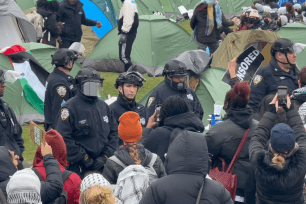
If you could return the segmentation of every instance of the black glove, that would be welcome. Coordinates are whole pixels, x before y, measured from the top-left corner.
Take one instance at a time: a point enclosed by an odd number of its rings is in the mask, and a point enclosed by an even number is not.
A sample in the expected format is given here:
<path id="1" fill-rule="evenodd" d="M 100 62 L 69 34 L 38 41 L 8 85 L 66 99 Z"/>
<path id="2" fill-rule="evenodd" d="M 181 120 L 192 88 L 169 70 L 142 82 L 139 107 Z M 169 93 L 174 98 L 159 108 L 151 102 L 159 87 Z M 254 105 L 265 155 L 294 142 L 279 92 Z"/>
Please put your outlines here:
<path id="1" fill-rule="evenodd" d="M 103 168 L 105 164 L 107 159 L 104 157 L 99 157 L 95 159 L 94 162 L 93 166 L 92 167 L 93 170 L 98 170 Z"/>
<path id="2" fill-rule="evenodd" d="M 269 112 L 276 114 L 276 108 L 275 104 L 269 104 L 268 108 Z"/>
<path id="3" fill-rule="evenodd" d="M 123 44 L 126 43 L 127 39 L 127 35 L 123 33 L 120 34 L 119 44 Z"/>
<path id="4" fill-rule="evenodd" d="M 83 163 L 87 169 L 92 169 L 94 162 L 95 161 L 86 154 L 82 161 L 83 161 Z"/>

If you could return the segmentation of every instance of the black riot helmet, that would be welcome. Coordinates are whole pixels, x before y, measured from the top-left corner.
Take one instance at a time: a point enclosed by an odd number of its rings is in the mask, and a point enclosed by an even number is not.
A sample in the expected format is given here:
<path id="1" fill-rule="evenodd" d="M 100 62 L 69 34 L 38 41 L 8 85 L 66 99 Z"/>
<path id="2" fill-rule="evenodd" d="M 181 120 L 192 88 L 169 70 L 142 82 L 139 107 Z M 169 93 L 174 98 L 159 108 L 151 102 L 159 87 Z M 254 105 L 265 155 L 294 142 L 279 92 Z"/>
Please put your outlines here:
<path id="1" fill-rule="evenodd" d="M 146 80 L 137 70 L 138 70 L 138 65 L 133 65 L 127 70 L 129 71 L 120 74 L 116 80 L 115 87 L 117 90 L 119 86 L 123 86 L 124 83 L 128 83 L 138 85 L 136 86 L 141 87 L 143 86 L 143 82 L 147 81 Z"/>
<path id="2" fill-rule="evenodd" d="M 62 48 L 55 52 L 54 55 L 51 55 L 52 59 L 52 60 L 51 64 L 56 66 L 57 67 L 62 67 L 68 69 L 66 67 L 69 61 L 73 61 L 73 62 L 77 59 L 78 55 L 73 51 L 69 49 L 65 48 Z M 71 70 L 70 68 L 69 70 Z"/>
<path id="3" fill-rule="evenodd" d="M 169 60 L 169 61 L 165 66 L 163 72 L 163 76 L 170 78 L 171 81 L 170 86 L 178 90 L 186 90 L 189 85 L 189 73 L 188 73 L 186 65 L 182 62 L 177 60 Z M 187 79 L 183 82 L 179 82 L 179 83 L 173 81 L 173 77 L 178 77 Z"/>
<path id="4" fill-rule="evenodd" d="M 77 87 L 79 88 L 80 92 L 87 96 L 91 96 L 96 97 L 99 95 L 99 88 L 103 86 L 103 84 L 104 78 L 96 71 L 91 69 L 85 68 L 78 72 L 75 78 Z"/>

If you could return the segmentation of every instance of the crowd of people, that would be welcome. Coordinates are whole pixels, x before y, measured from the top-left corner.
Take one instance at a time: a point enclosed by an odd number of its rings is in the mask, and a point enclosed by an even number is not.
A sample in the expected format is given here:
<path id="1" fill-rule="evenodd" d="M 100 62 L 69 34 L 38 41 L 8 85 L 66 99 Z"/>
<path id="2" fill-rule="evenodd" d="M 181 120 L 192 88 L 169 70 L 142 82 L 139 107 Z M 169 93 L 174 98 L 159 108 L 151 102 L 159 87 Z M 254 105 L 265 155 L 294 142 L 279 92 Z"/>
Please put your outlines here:
<path id="1" fill-rule="evenodd" d="M 251 204 L 278 204 L 287 203 L 304 204 L 306 165 L 306 67 L 299 70 L 296 65 L 296 44 L 287 39 L 277 39 L 270 48 L 272 58 L 269 64 L 259 69 L 251 82 L 239 80 L 236 75 L 237 59 L 233 59 L 228 65 L 231 89 L 226 93 L 223 108 L 226 113 L 222 121 L 205 130 L 202 120 L 204 113 L 203 108 L 194 90 L 189 87 L 189 71 L 184 63 L 170 59 L 163 69 L 164 84 L 155 89 L 150 95 L 145 106 L 136 102 L 136 94 L 147 80 L 138 72 L 140 65 L 132 65 L 114 81 L 118 94 L 117 100 L 110 105 L 98 98 L 104 79 L 99 72 L 86 68 L 80 70 L 74 78 L 69 75 L 78 56 L 77 52 L 68 48 L 61 48 L 53 55 L 51 61 L 55 68 L 47 80 L 44 111 L 45 119 L 45 139 L 37 149 L 33 161 L 33 168 L 24 168 L 23 163 L 24 141 L 22 137 L 22 129 L 16 118 L 15 113 L 4 100 L 0 98 L 0 203 L 7 204 L 103 204 L 172 204 L 176 203 Z M 245 29 L 277 30 L 284 18 L 288 24 L 291 20 L 297 20 L 303 8 L 285 3 L 286 14 L 277 15 L 276 4 L 270 2 L 271 13 L 264 10 L 267 6 L 257 1 L 238 18 L 232 20 L 239 23 L 237 30 L 225 29 L 235 23 L 227 22 L 216 2 L 202 1 L 197 6 L 191 21 L 191 26 L 194 30 L 199 49 L 218 49 L 218 42 L 223 32 L 234 32 Z M 228 168 L 233 168 L 233 174 L 238 176 L 235 192 L 229 191 L 228 186 L 216 181 L 211 172 L 222 172 Z M 122 50 L 129 39 L 135 40 L 136 33 L 127 33 L 139 16 L 134 15 L 134 19 L 124 20 L 125 15 L 121 14 L 122 27 L 119 45 Z M 0 70 L 0 97 L 4 96 L 6 86 L 15 81 L 9 77 L 14 71 Z M 64 1 L 67 10 L 80 9 L 76 0 Z M 130 13 L 137 12 L 136 3 L 129 2 L 124 9 Z M 63 38 L 63 46 L 74 41 Z M 280 95 L 279 87 L 288 92 Z M 95 23 L 84 20 L 90 25 Z M 129 26 L 124 25 L 128 20 Z M 293 8 L 297 8 L 296 14 Z"/>

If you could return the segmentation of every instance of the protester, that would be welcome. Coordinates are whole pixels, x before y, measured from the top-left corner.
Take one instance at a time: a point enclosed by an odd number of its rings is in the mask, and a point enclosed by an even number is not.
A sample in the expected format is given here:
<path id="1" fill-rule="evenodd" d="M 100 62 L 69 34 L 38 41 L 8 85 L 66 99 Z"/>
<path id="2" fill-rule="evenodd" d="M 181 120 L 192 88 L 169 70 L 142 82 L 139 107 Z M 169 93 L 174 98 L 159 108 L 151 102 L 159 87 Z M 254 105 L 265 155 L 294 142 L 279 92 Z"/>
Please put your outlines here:
<path id="1" fill-rule="evenodd" d="M 91 20 L 86 18 L 83 8 L 83 3 L 79 0 L 63 0 L 63 1 L 60 5 L 60 6 L 59 10 L 57 14 L 59 18 L 59 21 L 62 28 L 61 39 L 59 40 L 60 48 L 68 48 L 75 42 L 79 42 L 81 41 L 82 33 L 83 35 L 81 25 L 91 26 L 95 26 L 99 28 L 103 27 L 102 26 L 101 22 Z"/>
<path id="2" fill-rule="evenodd" d="M 278 22 L 277 23 L 279 27 L 280 28 L 287 24 L 288 23 L 288 19 L 287 16 L 283 15 L 280 15 L 278 18 Z"/>
<path id="3" fill-rule="evenodd" d="M 289 19 L 289 23 L 293 23 L 295 18 L 295 11 L 292 4 L 291 3 L 287 3 L 286 5 L 286 9 L 288 16 L 289 14 L 288 19 Z"/>
<path id="4" fill-rule="evenodd" d="M 277 21 L 276 21 L 271 18 L 271 14 L 267 12 L 265 12 L 262 17 L 264 21 L 264 25 L 263 25 L 259 28 L 260 30 L 275 31 L 280 28 L 278 26 L 277 24 Z"/>
<path id="5" fill-rule="evenodd" d="M 207 143 L 208 152 L 213 155 L 212 160 L 219 169 L 222 170 L 222 163 L 219 158 L 224 159 L 227 168 L 231 162 L 244 135 L 246 130 L 250 129 L 247 139 L 239 156 L 232 174 L 238 175 L 238 182 L 235 203 L 244 203 L 244 190 L 249 170 L 251 164 L 249 161 L 249 151 L 248 147 L 253 133 L 258 123 L 257 121 L 253 119 L 253 112 L 251 108 L 247 106 L 250 93 L 250 88 L 247 81 L 236 83 L 234 87 L 228 93 L 228 101 L 225 106 L 227 112 L 222 123 L 218 123 L 209 130 L 205 135 Z"/>
<path id="6" fill-rule="evenodd" d="M 37 13 L 41 15 L 44 19 L 44 31 L 43 29 L 44 34 L 43 36 L 42 43 L 54 46 L 55 48 L 57 38 L 59 38 L 61 31 L 57 21 L 57 17 L 56 15 L 59 9 L 59 2 L 57 2 L 57 0 L 52 1 L 48 0 L 38 0 L 37 3 Z"/>
<path id="7" fill-rule="evenodd" d="M 264 7 L 262 4 L 258 3 L 257 3 L 253 6 L 252 7 L 252 8 L 257 10 L 260 17 L 262 17 L 264 13 L 265 12 Z"/>
<path id="8" fill-rule="evenodd" d="M 147 167 L 152 160 L 153 154 L 148 150 L 143 147 L 139 142 L 142 136 L 142 127 L 139 121 L 140 118 L 138 114 L 134 112 L 126 112 L 120 117 L 118 131 L 120 139 L 124 141 L 124 145 L 120 146 L 118 150 L 114 154 L 117 159 L 126 166 L 133 165 L 141 165 Z M 111 184 L 116 184 L 119 173 L 125 168 L 117 162 L 113 160 L 109 159 L 106 163 L 104 168 L 103 175 Z M 158 178 L 160 178 L 166 175 L 164 167 L 160 158 L 158 156 L 154 162 L 153 167 L 155 171 Z"/>
<path id="9" fill-rule="evenodd" d="M 47 85 L 45 93 L 44 109 L 45 123 L 45 130 L 47 131 L 52 128 L 54 129 L 55 127 L 56 118 L 60 110 L 62 105 L 71 98 L 77 94 L 77 89 L 74 84 L 74 78 L 71 76 L 69 74 L 73 68 L 74 62 L 76 59 L 75 53 L 71 50 L 63 48 L 55 52 L 52 58 L 52 64 L 55 65 L 54 71 L 48 76 L 47 81 Z"/>
<path id="10" fill-rule="evenodd" d="M 202 120 L 204 112 L 201 104 L 196 94 L 188 85 L 188 74 L 187 68 L 185 64 L 176 60 L 170 60 L 165 66 L 163 72 L 164 80 L 165 84 L 162 85 L 155 89 L 149 97 L 146 106 L 148 110 L 147 115 L 149 117 L 153 116 L 156 106 L 157 105 L 161 105 L 167 98 L 171 96 L 176 95 L 180 96 L 187 104 L 189 108 L 189 110 L 193 112 Z"/>
<path id="11" fill-rule="evenodd" d="M 66 171 L 65 168 L 68 167 L 67 154 L 66 146 L 62 137 L 57 131 L 52 129 L 48 131 L 45 135 L 45 139 L 47 143 L 51 146 L 53 155 L 56 160 L 58 161 L 62 176 L 64 171 Z M 71 173 L 65 182 L 64 180 L 64 185 L 63 189 L 67 194 L 67 204 L 78 204 L 79 202 L 80 191 L 79 187 L 81 183 L 81 179 L 80 178 L 77 174 L 73 173 Z M 46 170 L 44 166 L 43 157 L 41 153 L 41 149 L 42 148 L 38 147 L 33 161 L 33 168 L 35 168 L 41 176 L 44 181 L 46 181 L 47 177 Z"/>
<path id="12" fill-rule="evenodd" d="M 277 9 L 277 10 L 281 7 L 275 2 L 270 2 L 269 4 L 271 9 Z"/>
<path id="13" fill-rule="evenodd" d="M 278 86 L 288 86 L 288 93 L 292 93 L 296 89 L 298 88 L 298 77 L 299 71 L 296 65 L 296 53 L 294 48 L 295 44 L 290 40 L 281 38 L 276 40 L 272 46 L 271 51 L 272 58 L 269 64 L 263 67 L 259 68 L 256 74 L 253 79 L 251 86 L 251 93 L 249 103 L 255 114 L 258 110 L 258 107 L 262 99 L 267 95 L 276 93 Z"/>
<path id="14" fill-rule="evenodd" d="M 139 88 L 141 88 L 146 80 L 137 70 L 138 65 L 133 65 L 128 71 L 128 72 L 121 73 L 116 80 L 115 87 L 119 92 L 119 94 L 116 101 L 112 103 L 109 107 L 113 111 L 115 119 L 119 124 L 119 119 L 122 114 L 129 111 L 133 111 L 139 114 L 142 126 L 145 126 L 147 123 L 147 113 L 146 108 L 142 105 L 138 103 L 136 103 L 136 95 L 138 92 Z"/>
<path id="15" fill-rule="evenodd" d="M 249 148 L 250 160 L 252 163 L 253 177 L 246 182 L 248 182 L 247 187 L 254 191 L 248 191 L 246 195 L 247 203 L 255 203 L 255 192 L 256 194 L 256 203 L 291 203 L 304 204 L 303 192 L 304 180 L 306 172 L 306 137 L 304 128 L 300 116 L 297 111 L 292 108 L 289 96 L 287 96 L 287 105 L 283 108 L 286 112 L 287 124 L 279 123 L 275 125 L 275 121 L 277 120 L 276 112 L 280 110 L 277 98 L 276 94 L 269 108 L 269 112 L 265 113 L 253 135 L 251 141 Z M 267 143 L 269 146 L 267 151 L 266 147 Z"/>
<path id="16" fill-rule="evenodd" d="M 229 193 L 221 184 L 215 181 L 205 178 L 209 171 L 210 167 L 209 163 L 208 152 L 205 138 L 202 133 L 198 133 L 186 131 L 183 131 L 171 144 L 168 151 L 165 166 L 168 175 L 158 180 L 150 185 L 139 204 L 148 204 L 163 203 L 167 204 L 182 203 L 196 203 L 197 198 L 201 189 L 202 193 L 200 196 L 200 200 L 199 204 L 205 203 L 224 204 L 229 204 L 233 203 Z M 203 191 L 201 188 L 203 185 Z"/>
<path id="17" fill-rule="evenodd" d="M 58 114 L 55 129 L 63 136 L 67 149 L 67 159 L 70 163 L 69 170 L 75 172 L 82 178 L 92 171 L 102 172 L 107 159 L 113 155 L 118 146 L 118 126 L 113 114 L 107 104 L 98 98 L 99 89 L 104 80 L 97 71 L 84 68 L 79 71 L 76 77 L 76 83 L 78 90 L 78 95 L 66 102 L 61 108 L 60 114 Z"/>
<path id="18" fill-rule="evenodd" d="M 79 202 L 81 204 L 101 204 L 99 203 L 108 204 L 121 204 L 122 202 L 116 198 L 113 194 L 110 184 L 101 174 L 93 173 L 94 174 L 90 174 L 83 179 L 81 184 L 80 187 L 81 194 Z"/>
<path id="19" fill-rule="evenodd" d="M 40 181 L 38 177 L 32 169 L 25 169 L 16 172 L 11 176 L 9 181 L 6 186 L 7 200 L 8 204 L 16 204 L 33 203 L 37 204 L 46 203 L 52 203 L 61 195 L 63 187 L 63 182 L 60 169 L 58 163 L 54 158 L 52 154 L 52 150 L 50 146 L 46 143 L 41 143 L 41 154 L 43 157 L 43 162 L 47 177 L 47 181 Z"/>
<path id="20" fill-rule="evenodd" d="M 132 64 L 133 66 L 131 59 L 130 54 L 131 56 L 132 47 L 135 40 L 136 39 L 137 31 L 139 24 L 138 11 L 136 2 L 132 0 L 121 0 L 123 4 L 121 9 L 120 11 L 118 23 L 118 30 L 120 35 L 119 44 L 119 56 L 120 60 L 124 63 L 124 69 L 126 73 Z"/>
<path id="21" fill-rule="evenodd" d="M 0 130 L 0 146 L 5 146 L 8 150 L 13 151 L 15 155 L 19 156 L 18 163 L 18 170 L 23 169 L 22 160 L 23 162 L 23 156 L 22 156 L 24 149 L 24 141 L 22 137 L 22 129 L 19 123 L 13 110 L 1 97 L 3 97 L 5 92 L 5 87 L 13 83 L 17 80 L 14 76 L 14 74 L 19 74 L 16 72 L 12 71 L 4 70 L 0 68 L 0 117 L 1 121 Z"/>
<path id="22" fill-rule="evenodd" d="M 194 31 L 194 32 L 198 46 L 198 49 L 202 49 L 202 50 L 206 51 L 207 47 L 208 47 L 211 54 L 212 54 L 218 49 L 219 45 L 218 41 L 220 37 L 220 33 L 219 30 L 223 24 L 224 27 L 234 26 L 234 21 L 227 21 L 221 10 L 220 6 L 216 2 L 212 2 L 207 0 L 203 0 L 197 4 L 192 17 L 190 21 L 190 26 Z"/>
<path id="23" fill-rule="evenodd" d="M 248 25 L 247 25 L 249 30 L 255 30 L 261 27 L 262 26 L 262 22 L 261 21 L 257 10 L 252 10 L 250 13 L 249 22 L 248 20 Z"/>
<path id="24" fill-rule="evenodd" d="M 165 159 L 165 153 L 167 153 L 169 144 L 173 141 L 178 134 L 184 130 L 187 130 L 197 132 L 203 132 L 205 128 L 202 122 L 193 112 L 189 111 L 188 106 L 185 101 L 178 96 L 171 96 L 162 104 L 160 112 L 160 119 L 159 126 L 143 138 L 142 144 L 150 151 L 157 154 L 164 163 Z M 148 125 L 152 124 L 149 121 Z M 155 115 L 150 119 L 151 121 Z"/>

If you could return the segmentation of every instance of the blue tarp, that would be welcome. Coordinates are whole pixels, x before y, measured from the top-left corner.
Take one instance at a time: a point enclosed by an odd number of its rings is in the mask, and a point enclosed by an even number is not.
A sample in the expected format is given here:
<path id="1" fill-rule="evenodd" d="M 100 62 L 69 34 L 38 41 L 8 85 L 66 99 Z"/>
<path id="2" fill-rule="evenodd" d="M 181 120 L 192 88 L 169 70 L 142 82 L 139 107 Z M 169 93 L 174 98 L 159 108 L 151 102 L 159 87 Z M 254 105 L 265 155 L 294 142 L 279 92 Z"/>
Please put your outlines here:
<path id="1" fill-rule="evenodd" d="M 279 0 L 279 2 L 278 3 L 280 7 L 282 3 L 285 2 L 292 3 L 292 1 L 286 0 Z M 305 2 L 305 0 L 297 0 L 296 4 L 297 3 L 300 4 L 306 3 Z M 294 4 L 295 4 L 295 3 L 294 3 Z"/>

